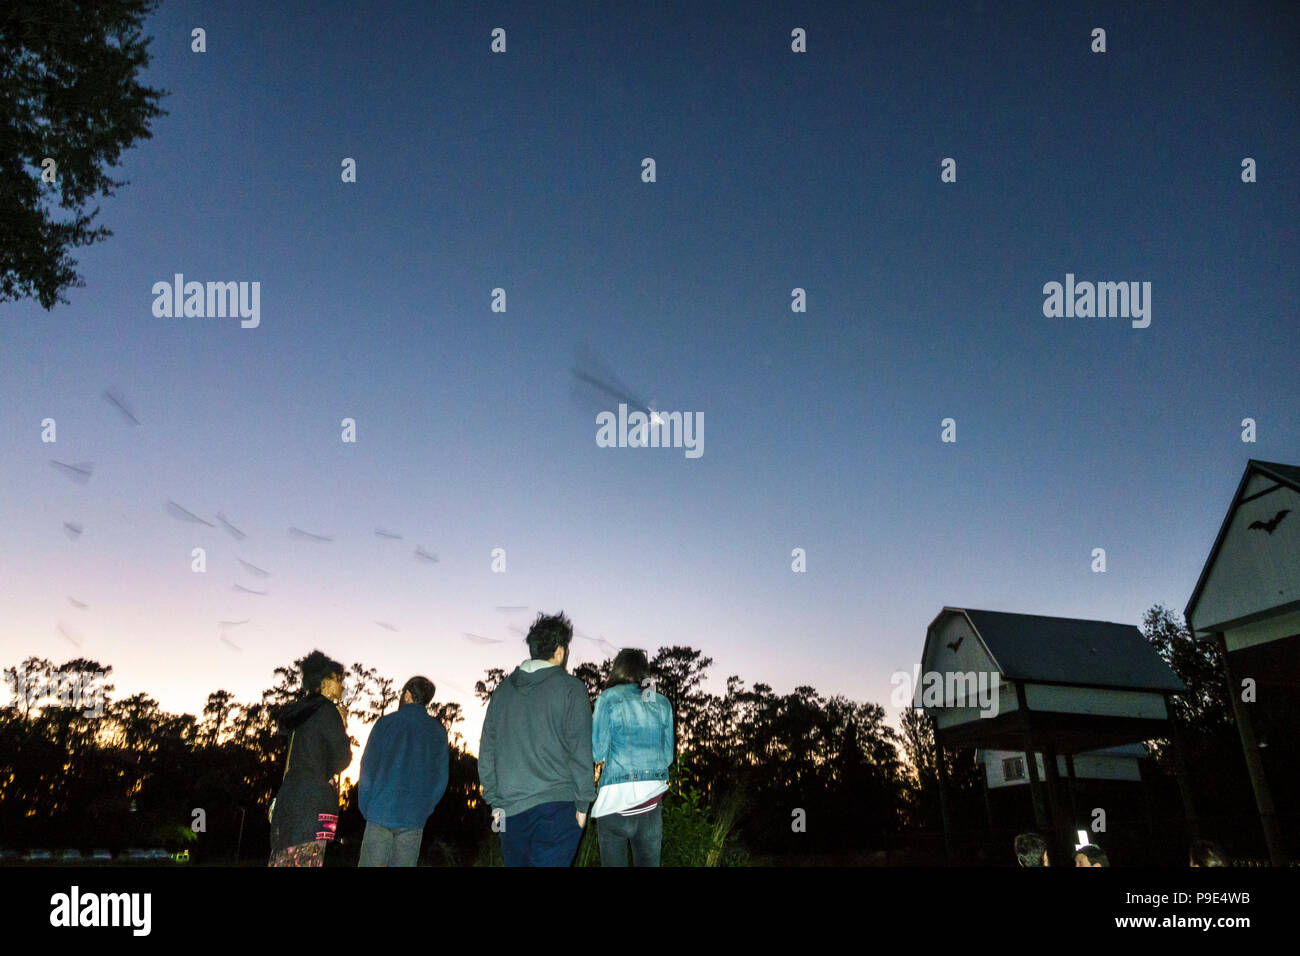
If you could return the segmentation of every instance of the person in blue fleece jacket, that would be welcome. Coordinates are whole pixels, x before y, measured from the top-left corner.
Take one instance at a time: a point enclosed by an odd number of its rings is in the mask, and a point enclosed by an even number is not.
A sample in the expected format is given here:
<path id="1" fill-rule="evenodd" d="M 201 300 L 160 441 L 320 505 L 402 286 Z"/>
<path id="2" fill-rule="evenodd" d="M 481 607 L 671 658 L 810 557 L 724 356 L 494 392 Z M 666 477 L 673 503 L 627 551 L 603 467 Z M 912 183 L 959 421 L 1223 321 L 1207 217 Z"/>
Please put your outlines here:
<path id="1" fill-rule="evenodd" d="M 408 680 L 401 691 L 399 710 L 380 718 L 373 727 L 363 753 L 358 790 L 359 809 L 367 822 L 358 866 L 415 866 L 419 856 L 425 823 L 447 789 L 449 768 L 448 736 L 442 723 L 426 711 L 435 694 L 435 685 L 419 675 Z"/>

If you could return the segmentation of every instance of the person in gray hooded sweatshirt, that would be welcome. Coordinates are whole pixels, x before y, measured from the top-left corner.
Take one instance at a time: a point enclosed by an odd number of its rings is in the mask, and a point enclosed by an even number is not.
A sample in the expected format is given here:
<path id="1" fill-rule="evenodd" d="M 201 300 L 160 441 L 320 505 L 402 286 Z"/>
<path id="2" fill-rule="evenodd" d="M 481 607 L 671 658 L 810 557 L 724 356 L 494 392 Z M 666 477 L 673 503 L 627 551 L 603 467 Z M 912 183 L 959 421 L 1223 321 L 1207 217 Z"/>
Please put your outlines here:
<path id="1" fill-rule="evenodd" d="M 555 615 L 538 614 L 527 636 L 530 656 L 493 691 L 485 716 L 479 750 L 478 767 L 484 801 L 492 808 L 493 828 L 499 833 L 506 866 L 569 866 L 573 861 L 595 792 L 592 756 L 592 710 L 585 684 L 566 672 L 573 625 L 562 612 Z"/>

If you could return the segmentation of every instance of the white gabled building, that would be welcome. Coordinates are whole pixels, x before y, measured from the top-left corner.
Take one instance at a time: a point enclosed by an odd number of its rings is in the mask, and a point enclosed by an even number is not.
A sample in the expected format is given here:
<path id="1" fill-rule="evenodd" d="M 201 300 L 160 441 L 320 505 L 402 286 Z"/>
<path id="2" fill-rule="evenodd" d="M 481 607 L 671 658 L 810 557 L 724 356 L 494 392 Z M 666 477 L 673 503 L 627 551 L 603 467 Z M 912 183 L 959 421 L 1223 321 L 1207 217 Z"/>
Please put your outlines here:
<path id="1" fill-rule="evenodd" d="M 1282 806 L 1293 809 L 1300 789 L 1300 751 L 1295 742 L 1300 723 L 1300 467 L 1250 459 L 1183 614 L 1195 639 L 1216 641 L 1223 656 L 1240 739 L 1270 857 L 1274 865 L 1283 865 L 1289 855 L 1300 855 L 1300 846 L 1287 847 L 1287 835 L 1274 806 L 1274 790 L 1281 785 Z"/>
<path id="2" fill-rule="evenodd" d="M 957 748 L 1039 755 L 1025 766 L 1037 826 L 1049 839 L 1054 857 L 1070 844 L 1084 821 L 1077 819 L 1072 781 L 1081 779 L 1080 761 L 1093 773 L 1132 774 L 1140 754 L 1121 749 L 1150 739 L 1175 738 L 1169 696 L 1186 691 L 1184 685 L 1134 625 L 944 606 L 928 628 L 913 705 L 926 711 L 935 722 L 940 774 L 940 794 L 946 839 L 950 828 L 942 753 Z M 1192 819 L 1188 790 L 1182 786 L 1182 796 Z"/>

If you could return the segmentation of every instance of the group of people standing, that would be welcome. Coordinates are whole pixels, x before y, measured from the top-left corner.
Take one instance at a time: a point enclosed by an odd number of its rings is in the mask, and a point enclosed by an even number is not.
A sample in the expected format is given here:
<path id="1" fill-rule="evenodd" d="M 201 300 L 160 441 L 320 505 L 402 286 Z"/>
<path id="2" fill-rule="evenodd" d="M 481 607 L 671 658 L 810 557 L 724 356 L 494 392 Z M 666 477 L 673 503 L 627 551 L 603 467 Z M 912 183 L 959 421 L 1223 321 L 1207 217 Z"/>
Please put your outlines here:
<path id="1" fill-rule="evenodd" d="M 1015 836 L 1014 849 L 1018 865 L 1022 867 L 1048 867 L 1052 865 L 1046 840 L 1037 832 L 1026 832 Z M 1188 862 L 1190 867 L 1219 867 L 1229 865 L 1228 857 L 1215 843 L 1205 840 L 1196 840 L 1190 845 Z M 1108 856 L 1100 846 L 1090 843 L 1076 847 L 1072 865 L 1077 868 L 1106 868 L 1111 865 Z"/>
<path id="2" fill-rule="evenodd" d="M 479 780 L 506 866 L 567 866 L 572 863 L 589 816 L 596 819 L 601 866 L 659 865 L 663 828 L 662 805 L 674 756 L 673 717 L 670 701 L 654 689 L 645 652 L 631 648 L 619 652 L 593 710 L 584 682 L 566 672 L 573 627 L 564 613 L 538 615 L 526 637 L 530 655 L 492 693 L 485 716 L 478 756 Z M 380 718 L 372 729 L 362 759 L 357 802 L 366 823 L 359 866 L 415 866 L 425 824 L 447 788 L 449 755 L 446 728 L 426 710 L 436 691 L 427 677 L 413 677 L 403 686 L 397 711 Z M 301 663 L 304 696 L 281 712 L 278 731 L 291 740 L 283 783 L 271 808 L 271 866 L 321 866 L 326 846 L 335 838 L 338 821 L 337 777 L 352 761 L 342 695 L 343 665 L 316 650 Z"/>

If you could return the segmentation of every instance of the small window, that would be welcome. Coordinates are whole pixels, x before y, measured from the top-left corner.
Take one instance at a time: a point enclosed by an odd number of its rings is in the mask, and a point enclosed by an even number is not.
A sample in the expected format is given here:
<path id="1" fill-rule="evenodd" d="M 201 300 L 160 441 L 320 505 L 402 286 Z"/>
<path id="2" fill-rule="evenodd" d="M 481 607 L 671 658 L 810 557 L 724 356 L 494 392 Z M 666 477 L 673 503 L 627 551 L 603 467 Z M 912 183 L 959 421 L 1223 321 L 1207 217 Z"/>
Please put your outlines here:
<path id="1" fill-rule="evenodd" d="M 1026 773 L 1025 758 L 1021 756 L 1010 758 L 1003 759 L 1003 773 L 1004 779 L 1008 781 L 1021 780 L 1026 779 Z"/>

